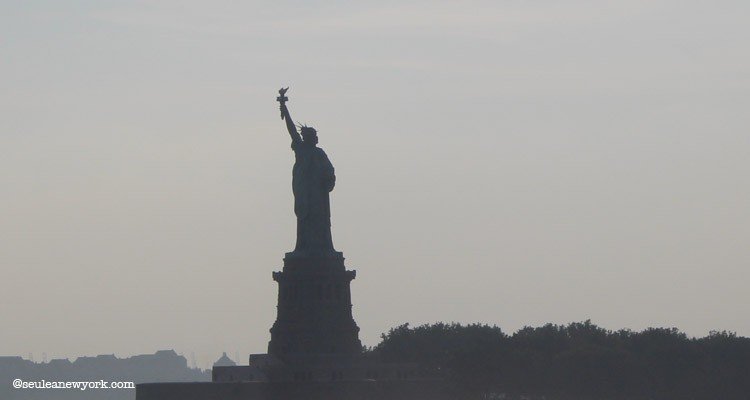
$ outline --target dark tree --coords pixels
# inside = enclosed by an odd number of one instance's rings
[[[391,361],[413,361],[440,368],[465,399],[484,399],[503,392],[513,398],[521,395],[549,399],[579,400],[714,399],[747,399],[750,392],[750,339],[725,332],[713,332],[705,338],[692,339],[675,328],[650,328],[640,332],[625,330],[612,332],[586,321],[567,325],[548,324],[540,327],[526,327],[509,336],[496,327],[437,323],[413,328],[408,325],[402,325],[381,336],[383,341],[370,351]]]

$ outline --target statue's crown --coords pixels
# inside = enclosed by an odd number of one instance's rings
[[[304,135],[316,135],[317,133],[317,131],[312,127],[307,126],[305,125],[301,125],[300,128],[301,134]]]

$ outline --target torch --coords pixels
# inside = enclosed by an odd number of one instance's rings
[[[285,96],[286,91],[287,93],[288,88],[289,87],[285,88],[281,88],[279,91],[279,95],[276,100],[283,106],[284,106],[286,101],[288,101],[288,97]],[[283,121],[284,117],[284,113],[285,112],[281,111],[281,118]]]

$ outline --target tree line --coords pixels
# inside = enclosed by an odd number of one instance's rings
[[[639,332],[627,330],[609,331],[587,321],[561,325],[549,324],[539,327],[526,327],[508,336],[499,327],[480,324],[439,323],[412,327],[407,324],[394,328],[382,335],[381,342],[367,353],[388,362],[416,362],[427,368],[439,370],[451,388],[467,399],[478,399],[527,396],[533,398],[586,400],[591,399],[750,399],[750,339],[726,331],[712,332],[706,337],[692,338],[674,328],[649,328]]]

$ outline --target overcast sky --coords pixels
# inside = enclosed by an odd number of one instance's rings
[[[321,143],[336,168],[337,185],[331,197],[334,244],[358,275],[352,286],[354,313],[364,344],[375,345],[381,333],[398,324],[446,321],[495,323],[510,333],[523,326],[589,320],[609,329],[675,326],[696,337],[724,329],[750,336],[750,26],[748,1],[637,0],[501,1],[480,2],[308,1],[256,3],[228,1],[1,1],[0,26],[0,354],[63,357],[109,353],[124,356],[171,348],[207,363],[221,354],[265,352],[275,314],[276,284],[270,278],[294,243],[295,225],[291,187],[292,150],[275,99],[279,86],[289,86],[291,116],[318,129]]]

